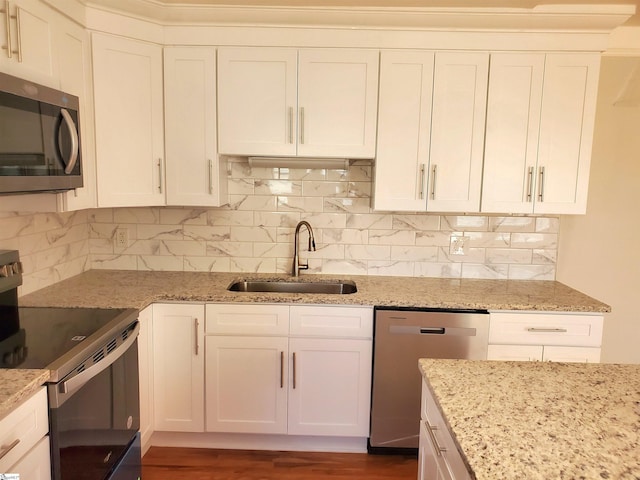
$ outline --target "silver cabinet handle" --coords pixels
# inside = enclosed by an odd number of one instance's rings
[[[20,438],[16,438],[12,443],[7,446],[2,445],[0,448],[2,448],[2,450],[0,453],[0,459],[4,458],[8,453],[20,443]]]
[[[0,11],[0,12],[5,13],[5,18],[6,40],[7,44],[1,48],[7,50],[7,57],[11,59],[13,54],[12,50],[11,39],[11,23],[10,6],[10,2],[7,0],[3,3],[5,3],[5,9]]]
[[[420,167],[420,186],[419,197],[420,199],[424,199],[424,195],[425,175],[425,165],[423,162]]]
[[[546,167],[543,166],[539,167],[539,183],[538,200],[541,202],[545,201],[544,200],[544,184],[545,168]]]
[[[71,174],[76,164],[79,152],[79,140],[77,127],[70,114],[66,109],[62,108],[61,110],[61,114],[68,129],[71,140],[71,150],[69,158],[66,161],[65,174]]]
[[[437,174],[437,165],[432,166],[432,173],[431,192],[431,199],[435,199],[436,180]]]
[[[162,159],[158,157],[158,164],[157,162],[159,179],[158,189],[159,193],[162,193],[163,191],[162,187],[163,181],[162,163]]]
[[[525,329],[527,332],[538,333],[566,333],[569,331],[565,328],[549,328],[533,327],[529,327]]]
[[[11,17],[16,19],[16,25],[17,45],[17,49],[12,52],[17,54],[17,59],[19,63],[22,63],[22,48],[21,43],[20,20],[20,7],[16,7],[16,15]]]
[[[199,331],[198,333],[199,327],[199,322],[198,318],[194,318],[194,327],[195,347],[195,356],[199,355]]]
[[[438,456],[442,456],[442,453],[446,452],[448,450],[444,447],[441,447],[438,442],[434,432],[434,430],[435,430],[439,429],[435,426],[431,426],[428,422],[429,421],[425,421],[425,425],[430,438]]]
[[[280,351],[280,386],[281,390],[284,386],[284,351]]]
[[[209,194],[212,195],[213,193],[213,162],[210,158],[208,161],[209,173]]]
[[[304,133],[305,128],[304,121],[304,107],[300,107],[299,121],[300,127],[300,144],[304,144],[305,140]]]
[[[289,143],[292,144],[294,143],[293,136],[293,107],[289,107],[288,110],[288,133]]]
[[[527,202],[531,202],[533,193],[532,191],[533,183],[534,167],[529,167],[527,177]]]
[[[297,353],[293,352],[292,357],[293,360],[292,365],[292,384],[294,390],[296,387],[296,354]]]

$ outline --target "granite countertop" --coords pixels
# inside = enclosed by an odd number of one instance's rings
[[[190,272],[166,272],[99,270],[91,270],[19,298],[20,305],[47,307],[133,308],[142,309],[155,302],[217,302],[222,303],[245,302],[321,304],[447,308],[472,308],[492,310],[525,310],[589,312],[609,312],[609,306],[558,282],[552,281],[483,280],[475,279],[447,279],[419,277],[301,275],[295,279],[286,275]],[[257,279],[266,280],[283,279],[302,282],[314,281],[351,280],[357,284],[358,293],[343,295],[313,294],[228,292],[227,288],[232,282],[243,279]],[[0,376],[0,384],[8,398],[21,397],[20,384],[29,392],[32,376],[44,383],[41,371],[17,370],[1,371],[7,378]],[[0,397],[0,414],[14,404]]]
[[[522,310],[596,312],[609,312],[610,307],[561,283],[553,281],[486,280],[476,279],[448,279],[421,277],[302,275],[296,278],[274,274],[261,274],[91,270],[22,297],[19,302],[24,306],[127,308],[141,309],[154,302],[178,301],[231,303],[236,302],[295,303],[448,308],[474,308],[492,310]],[[288,279],[294,281],[312,281],[351,280],[357,283],[358,293],[341,295],[319,294],[269,293],[230,292],[226,290],[229,284],[240,279]]]
[[[21,369],[0,369],[0,419],[2,419],[16,407],[29,397],[49,379],[49,370]]]
[[[513,478],[540,479],[587,479],[636,480],[640,478],[640,365],[584,364],[537,362],[509,362],[421,359],[419,366],[433,393],[473,478],[480,480]]]

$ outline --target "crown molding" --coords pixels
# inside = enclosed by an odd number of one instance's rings
[[[322,7],[227,5],[168,3],[157,0],[76,0],[87,7],[127,16],[168,26],[186,25],[230,26],[321,27],[363,29],[398,29],[518,31],[608,32],[626,22],[635,12],[635,6],[628,4],[602,4],[538,5],[531,8],[401,7]]]

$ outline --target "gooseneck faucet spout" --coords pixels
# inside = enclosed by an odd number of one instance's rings
[[[294,239],[294,253],[293,260],[292,275],[295,277],[299,276],[299,271],[308,269],[309,267],[308,263],[300,263],[299,258],[299,237],[300,231],[303,226],[307,229],[309,235],[308,242],[308,251],[315,251],[316,248],[313,231],[311,226],[308,222],[304,221],[300,221],[297,225],[295,230]]]

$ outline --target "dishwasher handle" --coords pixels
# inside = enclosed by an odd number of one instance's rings
[[[473,327],[466,327],[452,326],[443,327],[435,326],[437,327],[413,325],[389,325],[389,334],[412,335],[429,335],[452,336],[477,336],[477,329]]]
[[[420,334],[435,334],[442,335],[446,333],[446,331],[444,327],[420,327]]]

